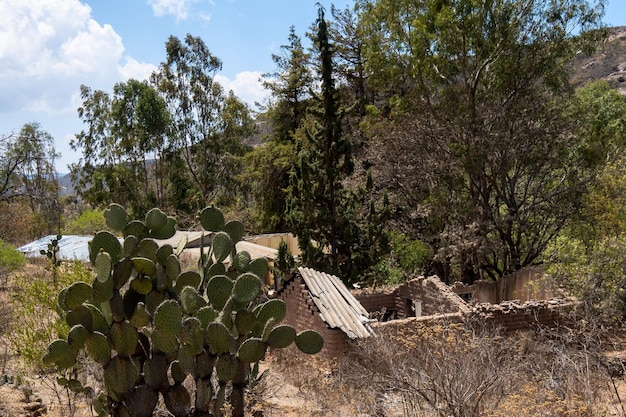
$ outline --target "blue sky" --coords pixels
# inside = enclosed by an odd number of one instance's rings
[[[68,172],[67,165],[78,160],[80,155],[70,149],[69,142],[83,127],[75,111],[80,104],[79,88],[82,83],[94,89],[111,90],[115,83],[131,78],[142,79],[148,76],[165,57],[164,44],[171,34],[182,39],[187,33],[201,37],[213,54],[223,61],[223,69],[218,75],[218,81],[250,104],[262,100],[266,93],[258,82],[260,75],[276,69],[270,57],[287,41],[290,25],[304,38],[304,33],[316,19],[318,2],[324,5],[329,16],[331,3],[341,9],[354,4],[353,0],[62,0],[0,0],[0,121],[0,135],[4,136],[17,131],[26,123],[37,122],[55,138],[57,151],[62,153],[56,168],[61,172]],[[626,0],[609,0],[604,21],[611,26],[626,26]]]

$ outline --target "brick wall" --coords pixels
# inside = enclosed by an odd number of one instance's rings
[[[288,282],[278,295],[285,302],[287,309],[287,313],[284,322],[293,326],[299,331],[306,329],[312,329],[318,331],[322,336],[324,340],[324,346],[320,354],[330,358],[342,356],[349,348],[349,340],[342,330],[329,328],[321,317],[317,307],[311,298],[302,277],[297,275]]]

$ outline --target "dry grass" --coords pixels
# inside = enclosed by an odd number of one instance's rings
[[[294,348],[270,352],[260,371],[258,383],[247,391],[248,415],[256,417],[364,416],[382,416],[393,417],[410,416],[517,417],[614,416],[623,415],[622,402],[626,397],[626,389],[621,366],[626,350],[611,344],[606,332],[590,320],[577,321],[578,327],[550,329],[504,337],[478,324],[467,326],[444,323],[431,327],[419,326],[393,334],[382,334],[359,345],[352,355],[333,360],[303,354]],[[47,409],[46,417],[74,416],[79,417],[91,416],[88,398],[68,398],[67,393],[56,384],[54,375],[39,374],[39,370],[17,367],[18,359],[11,355],[7,339],[13,314],[6,291],[0,291],[0,371],[13,377],[12,383],[0,384],[0,417],[21,415],[29,399],[33,404],[38,398]],[[82,374],[93,386],[99,378],[93,370]],[[611,361],[606,360],[606,349],[614,349]]]

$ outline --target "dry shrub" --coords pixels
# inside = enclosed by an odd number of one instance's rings
[[[481,323],[457,324],[442,322],[427,325],[413,320],[404,322],[392,327],[378,328],[379,335],[359,343],[356,357],[343,361],[340,369],[341,379],[372,399],[361,403],[363,414],[374,415],[486,417],[517,417],[544,416],[551,417],[604,415],[609,402],[618,403],[603,351],[606,347],[600,326],[591,326],[589,321],[580,320],[569,327],[541,328],[536,331],[503,336]]]
[[[387,414],[387,408],[396,408],[399,402],[402,408],[402,415],[431,415],[464,417],[479,416],[484,410],[494,408],[510,384],[518,364],[511,360],[511,348],[504,339],[493,333],[487,333],[484,328],[470,329],[462,325],[443,322],[430,326],[414,322],[410,325],[396,327],[397,332],[384,332],[359,344],[358,351],[358,360],[345,363],[341,370],[345,378],[363,390],[367,390],[375,400],[370,413]]]
[[[270,400],[266,400],[262,405],[264,412],[269,408],[276,408],[276,413],[269,415],[283,416],[287,415],[308,416],[360,416],[361,404],[370,400],[368,394],[359,390],[348,381],[344,380],[338,370],[337,360],[325,358],[319,355],[310,356],[298,351],[293,347],[279,351],[272,351],[266,363],[272,375],[267,382],[281,380],[283,385],[277,392],[277,396]]]
[[[31,209],[28,204],[21,202],[0,202],[0,239],[15,245],[19,246],[39,237],[46,234],[47,227],[41,223],[41,219]]]
[[[522,387],[520,391],[507,396],[495,410],[486,413],[484,417],[527,417],[531,416],[552,417],[591,417],[598,414],[592,413],[591,407],[584,399],[576,395],[574,395],[567,399],[562,398],[553,391],[544,389],[541,382],[529,382]]]

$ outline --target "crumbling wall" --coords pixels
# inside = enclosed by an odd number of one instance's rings
[[[355,294],[356,298],[366,310],[375,316],[383,308],[389,311],[393,311],[392,319],[402,319],[410,317],[430,316],[436,314],[463,312],[469,311],[469,306],[455,293],[437,277],[419,277],[411,280],[401,285],[391,292],[372,294]]]
[[[530,267],[516,272],[501,279],[495,282],[480,280],[471,285],[466,285],[459,283],[452,286],[452,290],[456,293],[462,296],[466,295],[468,299],[475,303],[485,303],[498,304],[508,300],[518,300],[522,302],[534,300],[545,300],[553,298],[554,294],[549,288],[543,280],[544,272],[539,268]]]
[[[541,325],[552,327],[565,323],[569,320],[576,308],[577,303],[570,299],[550,299],[552,300],[534,301],[524,303],[506,302],[499,304],[480,304],[468,310],[444,314],[435,314],[428,316],[414,317],[370,324],[376,333],[399,334],[418,324],[433,325],[445,323],[480,323],[491,328],[498,329],[504,334],[522,330],[529,330]]]
[[[321,317],[317,307],[311,297],[301,276],[297,275],[287,283],[277,296],[285,302],[287,309],[287,313],[284,322],[293,326],[299,331],[306,329],[312,329],[318,331],[322,336],[324,340],[324,346],[320,354],[330,358],[337,357],[343,355],[348,349],[349,342],[347,336],[339,329],[330,329]]]
[[[480,319],[491,326],[500,328],[505,333],[509,333],[521,330],[528,330],[541,326],[554,327],[569,321],[575,311],[577,304],[574,300],[565,298],[536,301],[530,301],[523,303],[515,301],[506,301],[499,304],[488,304],[490,303],[479,304],[473,307],[471,312],[468,316],[469,319]]]

